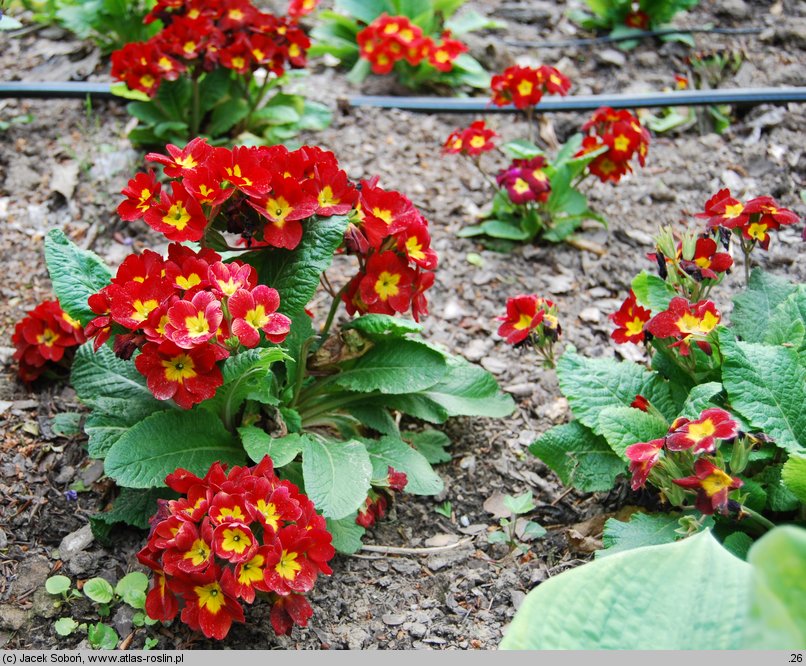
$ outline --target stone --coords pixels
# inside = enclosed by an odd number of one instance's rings
[[[624,53],[615,49],[604,49],[601,51],[597,52],[596,57],[598,61],[604,64],[611,65],[618,67],[622,67],[625,66],[627,61]]]
[[[90,486],[98,480],[104,473],[103,460],[95,460],[80,472],[79,477],[86,487]]]
[[[17,577],[12,586],[12,595],[19,596],[43,585],[49,575],[51,567],[47,559],[40,556],[22,560],[17,571]]]
[[[97,562],[97,558],[91,554],[84,551],[80,551],[73,556],[66,562],[66,567],[69,572],[75,576],[82,576],[91,573],[94,569]]]
[[[601,311],[594,307],[589,307],[584,309],[580,312],[579,317],[583,322],[592,323],[597,323],[601,321],[602,315]]]
[[[750,12],[747,4],[742,0],[722,0],[715,8],[718,14],[737,19],[743,19],[748,17]]]
[[[52,618],[56,616],[60,613],[62,606],[59,600],[48,593],[44,587],[37,589],[32,598],[32,602],[31,611],[34,616],[44,618]]]
[[[510,596],[513,607],[516,611],[520,607],[524,600],[526,595],[523,591],[514,589],[510,591]]]
[[[516,397],[522,398],[531,396],[534,391],[534,385],[530,383],[517,383],[502,387],[504,391]]]
[[[112,617],[112,624],[121,637],[126,637],[131,633],[134,627],[133,624],[133,616],[137,611],[127,604],[121,604]]]
[[[59,547],[59,557],[64,561],[68,561],[78,553],[84,550],[95,540],[90,525],[86,524],[79,529],[65,536],[62,540]]]
[[[382,617],[382,621],[388,626],[397,626],[403,624],[407,617],[403,614],[386,613]]]
[[[15,606],[5,604],[0,606],[0,628],[1,628],[13,631],[18,631],[26,623],[28,615],[25,611]]]
[[[0,531],[0,549],[5,549],[8,545],[8,539],[6,534],[1,528]]]
[[[491,345],[491,342],[487,340],[474,338],[461,352],[466,359],[472,362],[479,362],[486,356]]]
[[[481,360],[482,367],[493,374],[503,374],[509,367],[509,363],[498,357],[487,357]]]
[[[422,638],[427,632],[427,627],[423,624],[419,622],[412,622],[408,628],[408,632],[412,637],[417,638]]]

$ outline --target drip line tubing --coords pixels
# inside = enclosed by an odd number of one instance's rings
[[[786,88],[747,88],[704,90],[692,90],[656,93],[583,95],[544,98],[536,108],[537,112],[557,112],[590,111],[606,105],[618,109],[714,105],[728,104],[750,106],[765,104],[781,104],[806,101],[806,87]],[[358,95],[339,101],[341,107],[371,107],[385,109],[395,109],[427,113],[514,113],[519,111],[513,106],[499,107],[482,98],[446,98],[430,97],[362,96]],[[113,99],[126,102],[123,97],[112,94],[110,84],[89,82],[0,82],[0,98],[42,98],[46,99],[79,98]]]
[[[564,40],[546,41],[535,41],[508,39],[503,40],[507,45],[530,48],[560,48],[580,46],[588,46],[637,40],[674,35],[697,34],[750,35],[761,34],[765,29],[758,27],[745,27],[743,28],[667,28],[648,31],[638,31],[621,35],[608,35],[590,38],[580,38]]]

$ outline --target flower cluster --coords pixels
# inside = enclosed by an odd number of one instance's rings
[[[496,176],[496,184],[505,190],[510,201],[515,204],[522,205],[531,202],[545,203],[550,195],[551,187],[549,178],[545,171],[548,164],[543,156],[539,155],[529,159],[516,159]]]
[[[482,153],[492,151],[495,147],[493,140],[498,134],[487,127],[484,120],[479,120],[473,122],[468,128],[453,131],[447,138],[443,147],[443,154],[460,154],[478,158]]]
[[[601,107],[583,126],[583,131],[590,133],[583,140],[582,146],[576,156],[580,157],[598,151],[602,151],[589,163],[588,170],[603,182],[618,183],[623,175],[633,172],[629,161],[636,155],[640,166],[644,167],[650,141],[650,135],[647,129],[642,126],[638,118],[627,110],[615,110],[609,107]]]
[[[173,399],[183,410],[213,396],[223,380],[218,363],[242,347],[251,348],[259,345],[262,333],[269,342],[281,343],[290,330],[290,319],[276,311],[280,303],[278,293],[272,288],[257,284],[256,272],[251,266],[235,261],[225,264],[216,252],[205,248],[197,252],[177,243],[171,243],[166,258],[150,250],[126,258],[109,285],[89,298],[89,306],[98,316],[87,325],[87,336],[95,339],[96,349],[114,334],[114,353],[128,360],[138,348],[142,352],[135,359],[135,366],[146,379],[149,388],[159,400]]]
[[[437,256],[430,246],[428,223],[408,198],[398,192],[379,188],[376,179],[353,184],[339,166],[334,154],[309,145],[290,152],[285,146],[214,148],[198,137],[183,148],[167,145],[168,156],[149,152],[147,159],[163,165],[165,174],[171,178],[169,194],[153,173],[137,175],[123,191],[127,198],[117,210],[127,222],[140,218],[173,241],[201,241],[210,228],[240,235],[239,242],[249,248],[270,247],[292,250],[300,244],[305,226],[315,224],[318,218],[349,214],[353,218],[345,238],[345,251],[358,256],[360,269],[342,296],[350,312],[403,313],[410,309],[417,320],[428,312],[425,291],[433,285]]]
[[[319,3],[319,0],[290,0],[288,5],[287,12],[288,16],[293,19],[297,20],[312,13],[317,7]]]
[[[515,65],[492,77],[491,84],[493,103],[498,106],[504,106],[512,104],[519,109],[525,109],[536,106],[546,93],[562,95],[566,95],[570,89],[571,83],[567,77],[554,67],[545,65],[538,67],[525,67]]]
[[[520,344],[527,340],[531,341],[536,351],[543,356],[548,367],[554,367],[554,356],[553,347],[561,335],[562,331],[558,318],[558,309],[552,301],[533,294],[523,295],[508,298],[506,305],[506,314],[497,318],[501,323],[498,330],[498,335],[508,343],[514,345]]]
[[[732,441],[740,435],[737,422],[722,408],[709,408],[702,411],[697,419],[691,420],[682,417],[675,420],[664,437],[647,442],[640,442],[627,447],[625,454],[630,461],[631,483],[633,490],[643,487],[655,469],[652,481],[657,486],[664,489],[667,481],[697,493],[695,505],[703,514],[728,513],[728,493],[744,485],[740,479],[732,477],[715,464],[714,459],[721,443]],[[680,478],[680,469],[693,467],[694,475]],[[652,407],[643,399],[633,405],[646,411]]]
[[[407,474],[397,471],[389,465],[385,485],[373,485],[364,504],[359,510],[355,520],[356,524],[367,529],[373,526],[375,522],[384,518],[387,509],[392,499],[392,491],[403,491],[408,483]]]
[[[25,382],[32,382],[45,372],[49,363],[58,363],[64,360],[69,350],[85,342],[85,335],[80,323],[64,312],[57,300],[43,302],[27,313],[25,317],[16,324],[12,340],[15,350],[13,357],[18,363],[18,377]]]
[[[182,468],[166,477],[166,485],[184,497],[161,503],[159,511],[151,520],[152,528],[146,545],[137,555],[139,561],[153,571],[153,582],[146,600],[145,610],[152,619],[169,622],[181,611],[181,620],[195,631],[201,631],[207,638],[224,639],[234,622],[244,622],[243,603],[251,604],[259,594],[272,602],[270,618],[276,634],[287,634],[294,624],[305,627],[313,612],[304,595],[312,589],[319,574],[330,575],[332,571],[327,562],[336,554],[324,518],[317,514],[313,504],[293,483],[276,477],[270,457],[266,457],[255,467],[234,467],[228,471],[219,463],[214,463],[202,479]]]
[[[770,232],[784,226],[792,225],[799,222],[799,216],[791,210],[780,207],[771,196],[760,196],[743,203],[732,196],[729,189],[722,189],[707,201],[703,212],[695,216],[707,220],[707,228],[711,230],[721,228],[740,236],[744,244],[758,245],[765,250],[769,248]]]
[[[437,255],[430,246],[431,239],[427,221],[408,198],[398,192],[385,190],[377,186],[377,180],[361,181],[356,217],[348,229],[345,242],[347,251],[358,255],[360,270],[348,284],[342,295],[349,314],[360,313],[377,313],[388,314],[403,313],[411,309],[413,318],[418,321],[429,312],[425,291],[434,284]]]
[[[357,34],[357,40],[360,56],[370,63],[372,71],[377,74],[389,74],[400,60],[404,60],[410,65],[415,67],[426,61],[434,68],[441,72],[448,72],[452,70],[454,62],[459,55],[468,51],[468,47],[460,41],[452,38],[449,31],[444,32],[438,42],[423,33],[422,29],[405,16],[389,16],[385,12]]]
[[[289,67],[304,67],[310,40],[294,21],[258,10],[249,0],[229,0],[214,2],[203,2],[199,0],[159,0],[145,19],[146,24],[160,19],[165,27],[148,41],[128,44],[111,55],[112,77],[125,83],[130,89],[140,91],[152,97],[156,94],[163,80],[172,81],[190,69],[209,72],[220,66],[244,75],[262,67],[280,76]]]

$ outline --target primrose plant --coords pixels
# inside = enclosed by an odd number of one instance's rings
[[[591,176],[605,183],[616,184],[632,170],[631,160],[635,159],[644,167],[650,139],[649,135],[636,116],[625,110],[617,111],[607,107],[597,110],[591,119],[559,149],[552,159],[531,140],[537,106],[545,93],[566,95],[572,83],[556,68],[545,65],[537,68],[513,66],[492,78],[493,103],[500,106],[513,105],[525,113],[530,137],[505,143],[501,150],[511,161],[493,177],[482,162],[482,155],[496,150],[495,141],[497,134],[482,121],[476,121],[467,128],[453,132],[445,141],[443,153],[463,156],[486,178],[495,191],[491,209],[483,223],[460,229],[459,236],[486,236],[507,241],[530,242],[538,238],[558,243],[570,237],[585,220],[595,220],[605,224],[604,218],[591,209],[580,187]]]
[[[402,85],[414,89],[429,86],[456,88],[464,86],[484,88],[489,84],[489,76],[478,62],[468,54],[468,46],[456,38],[474,30],[499,27],[498,23],[471,11],[455,14],[464,1],[430,0],[411,2],[400,0],[368,0],[360,3],[350,0],[336,0],[333,11],[322,11],[319,16],[320,22],[311,34],[315,41],[310,51],[311,55],[328,54],[339,59],[344,66],[352,68],[347,78],[358,84],[371,73],[381,75],[394,74]]]
[[[744,251],[778,225],[797,222],[798,216],[765,195],[743,204],[723,190],[709,200],[698,217],[708,219],[704,229],[677,234],[670,228],[661,229],[653,259],[657,261],[658,276],[643,270],[633,281],[629,296],[611,318],[616,327],[611,336],[619,344],[645,345],[649,364],[581,357],[573,348],[566,349],[557,366],[560,389],[568,399],[575,421],[549,430],[531,447],[564,481],[586,491],[607,490],[628,465],[633,490],[652,488],[672,511],[668,516],[637,520],[631,529],[638,540],[671,540],[716,523],[733,552],[745,552],[750,542],[780,522],[802,519],[806,494],[806,440],[803,420],[806,289],[755,269],[746,292],[736,296],[729,327],[709,293],[732,271],[731,240],[736,237]]]
[[[443,483],[430,464],[445,460],[447,438],[433,429],[422,433],[399,429],[398,412],[439,425],[452,415],[505,416],[515,407],[488,372],[421,339],[419,321],[428,311],[427,293],[433,282],[438,258],[431,247],[428,222],[403,194],[380,187],[376,178],[353,184],[331,153],[317,148],[252,147],[214,148],[200,138],[183,147],[168,145],[168,154],[150,154],[147,159],[163,167],[166,183],[147,171],[132,178],[118,211],[125,221],[141,220],[171,241],[165,256],[150,250],[126,258],[114,274],[96,256],[78,249],[56,230],[46,240],[46,257],[56,293],[67,312],[85,325],[89,342],[77,350],[71,382],[90,412],[85,425],[90,456],[104,459],[106,473],[124,489],[114,508],[94,523],[124,521],[146,528],[160,498],[171,498],[163,480],[179,467],[201,476],[214,463],[241,465],[270,456],[278,475],[303,489],[326,520],[338,550],[357,550],[369,510],[377,517],[398,491],[427,495],[439,493]],[[323,288],[313,308],[327,310],[323,323],[314,328],[315,311],[308,307],[321,281]],[[339,279],[325,273],[337,253],[343,255]],[[336,324],[341,304],[353,319]],[[378,512],[378,497],[387,503]],[[353,262],[352,276],[343,272]]]
[[[330,123],[330,112],[325,106],[280,91],[290,76],[289,69],[298,70],[305,66],[310,41],[294,17],[280,17],[258,9],[248,0],[240,0],[224,3],[203,3],[190,0],[159,0],[144,20],[147,25],[160,21],[163,28],[147,41],[129,43],[112,54],[112,76],[121,83],[113,88],[114,92],[135,100],[128,105],[128,111],[140,121],[128,136],[136,144],[163,145],[167,142],[184,143],[195,137],[204,136],[214,143],[231,143],[234,138],[252,143],[280,143],[292,138],[300,131],[322,129]]]

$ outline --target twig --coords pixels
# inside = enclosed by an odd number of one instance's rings
[[[573,487],[569,487],[565,492],[550,503],[551,506],[555,506],[575,489]]]
[[[136,632],[132,631],[121,643],[119,649],[122,650],[127,650],[132,642]]]
[[[444,546],[417,548],[365,545],[360,550],[369,552],[378,553],[386,555],[425,555],[443,552],[455,549],[472,541],[474,537],[468,537],[453,544]]]
[[[605,255],[607,251],[605,247],[597,243],[574,237],[569,237],[564,239],[565,243],[579,250],[588,251],[595,254],[600,257]]]

